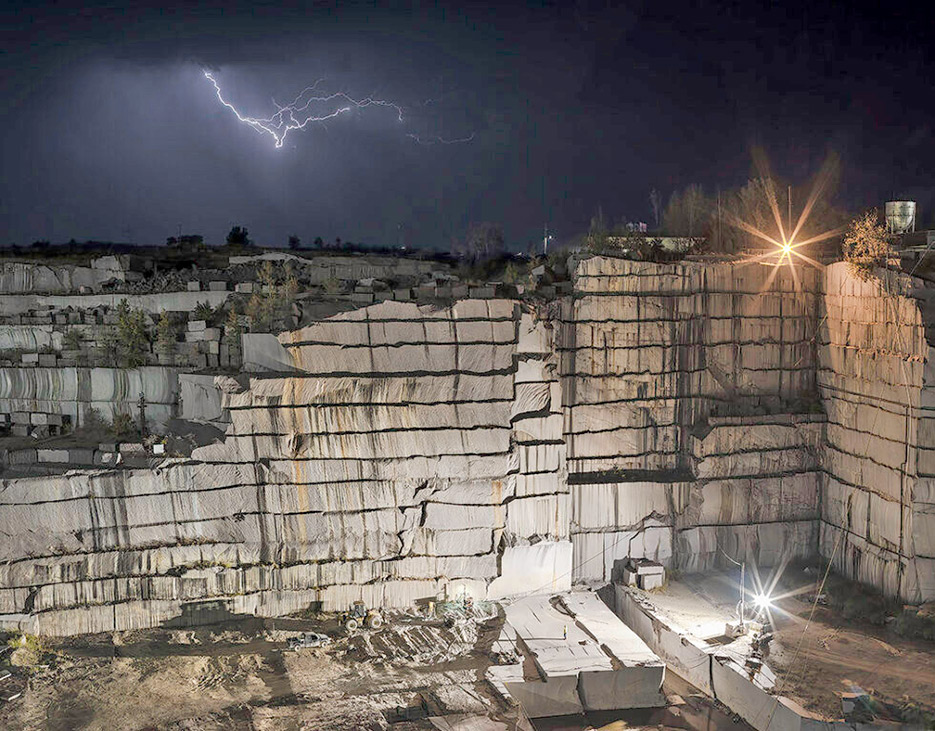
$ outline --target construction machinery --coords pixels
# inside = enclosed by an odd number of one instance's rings
[[[363,601],[356,601],[349,610],[342,614],[340,620],[343,625],[349,632],[353,632],[363,626],[368,629],[379,629],[383,624],[383,618],[380,612],[375,609],[367,609]]]

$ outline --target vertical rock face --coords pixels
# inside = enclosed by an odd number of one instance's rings
[[[766,568],[792,556],[828,555],[841,571],[911,600],[933,597],[935,516],[935,430],[927,420],[931,385],[922,317],[915,300],[852,279],[842,265],[790,274],[755,264],[685,262],[667,265],[595,257],[575,263],[573,295],[547,304],[471,298],[443,307],[388,301],[331,317],[282,335],[246,334],[242,342],[246,373],[238,377],[183,374],[162,387],[167,419],[177,392],[182,394],[180,417],[226,427],[224,439],[148,469],[75,471],[56,477],[8,479],[0,484],[0,622],[54,635],[211,620],[226,613],[278,615],[306,608],[342,609],[358,598],[373,606],[398,606],[464,592],[490,599],[612,579],[625,556],[653,558],[685,571],[744,559]],[[61,369],[62,385],[22,382],[26,368],[0,373],[0,398],[28,409],[32,400],[129,398],[138,387],[89,368],[90,380]]]
[[[570,586],[569,510],[559,385],[549,330],[512,300],[465,300],[443,309],[391,302],[349,312],[274,339],[253,338],[251,360],[267,364],[243,387],[232,378],[218,378],[217,405],[230,422],[224,440],[194,451],[191,460],[166,461],[156,470],[71,474],[49,481],[18,479],[0,497],[0,522],[16,535],[2,546],[1,612],[20,616],[33,629],[51,634],[119,629],[162,623],[185,612],[184,604],[223,599],[229,611],[278,615],[319,603],[324,609],[341,609],[360,598],[372,606],[403,606],[441,594],[486,596],[488,584],[499,576],[495,592],[501,595]],[[187,416],[210,419],[214,401],[203,394],[204,378],[184,377]],[[536,571],[525,570],[523,559],[536,562]]]
[[[822,284],[814,270],[800,272],[798,284],[787,271],[755,264],[685,262],[665,265],[596,257],[579,262],[575,275],[575,297],[564,302],[557,353],[561,364],[576,580],[612,579],[615,564],[627,556],[646,556],[692,571],[728,561],[723,554],[765,565],[776,563],[781,554],[812,555],[817,547],[819,487],[817,455],[821,424],[816,391],[815,317]]]
[[[823,462],[825,475],[823,485],[821,551],[843,573],[880,589],[883,593],[913,601],[935,598],[935,494],[931,487],[935,464],[931,456],[935,441],[931,418],[933,378],[922,312],[917,301],[908,296],[913,283],[903,275],[884,273],[864,282],[851,275],[843,263],[826,268],[822,315],[819,387],[828,419]]]

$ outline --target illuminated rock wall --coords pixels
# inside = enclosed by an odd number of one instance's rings
[[[828,421],[823,460],[825,477],[823,485],[821,551],[842,573],[909,601],[935,599],[935,452],[935,384],[922,309],[913,292],[908,277],[882,271],[867,281],[856,279],[842,262],[826,268],[822,305],[819,386]]]
[[[561,365],[576,580],[612,579],[615,565],[626,556],[647,556],[688,571],[729,563],[724,553],[768,566],[778,563],[782,555],[807,556],[817,552],[819,491],[818,450],[823,420],[817,403],[815,325],[821,281],[814,269],[799,273],[799,286],[787,272],[755,264],[685,262],[665,265],[595,257],[577,263],[574,298],[564,302],[557,350]]]
[[[0,544],[0,613],[28,628],[49,634],[116,630],[160,624],[187,612],[186,605],[223,600],[227,612],[278,615],[317,605],[340,610],[359,598],[374,606],[401,606],[467,591],[475,596],[497,595],[569,587],[572,572],[560,393],[549,332],[515,301],[464,300],[447,309],[392,302],[350,312],[276,338],[255,338],[254,346],[268,349],[261,361],[282,367],[243,378],[218,377],[220,407],[229,424],[224,441],[195,450],[190,460],[167,460],[154,469],[73,473],[58,478],[11,480],[0,496],[0,522],[11,539]],[[198,413],[211,416],[203,397]],[[537,565],[530,571],[521,565],[532,558]]]
[[[245,372],[238,375],[181,374],[152,396],[169,411],[181,391],[180,416],[227,430],[223,439],[195,450],[191,458],[154,461],[152,469],[78,470],[53,477],[4,479],[0,496],[0,623],[52,634],[118,630],[168,623],[198,623],[233,614],[280,615],[309,607],[341,610],[357,598],[375,606],[401,606],[466,592],[491,599],[612,579],[626,556],[649,556],[681,570],[695,571],[743,558],[765,568],[793,556],[832,555],[840,570],[910,599],[932,597],[935,425],[927,418],[935,402],[919,305],[848,277],[843,267],[800,271],[798,282],[765,266],[687,261],[669,266],[595,257],[574,263],[575,294],[556,300],[465,299],[446,306],[389,301],[339,314],[282,335],[248,334],[243,339]],[[0,394],[13,410],[27,401],[83,399],[78,377],[14,367],[0,372]],[[138,388],[129,381],[113,394],[129,400]]]

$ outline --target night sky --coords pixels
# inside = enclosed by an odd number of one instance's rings
[[[864,9],[855,4],[716,2],[685,5],[664,2],[497,5],[426,5],[414,10],[319,4],[292,11],[261,3],[134,4],[23,3],[6,2],[2,19],[0,244],[94,239],[156,244],[181,230],[220,244],[232,224],[243,224],[259,245],[283,246],[293,232],[309,243],[317,236],[374,244],[447,247],[472,222],[499,222],[516,250],[539,238],[546,221],[561,240],[583,231],[599,205],[609,220],[651,220],[648,192],[655,186],[667,198],[673,189],[698,182],[709,192],[742,184],[751,172],[751,146],[763,146],[777,174],[800,182],[816,172],[830,148],[843,159],[839,203],[854,210],[881,204],[894,194],[918,200],[923,221],[935,226],[935,58],[935,12],[892,3]],[[405,109],[402,123],[391,108],[369,107],[288,135],[284,148],[238,121],[216,98],[203,70],[213,71],[226,95],[243,113],[263,116],[319,78],[327,90],[391,100]],[[445,145],[438,141],[472,137],[471,141]]]

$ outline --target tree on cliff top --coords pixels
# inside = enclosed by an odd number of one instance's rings
[[[711,214],[711,203],[705,196],[700,185],[693,184],[680,191],[673,192],[665,209],[662,214],[662,229],[667,235],[674,236],[694,237],[705,235],[709,226]]]
[[[845,234],[842,247],[842,253],[851,270],[859,279],[866,280],[872,278],[875,268],[886,266],[888,258],[892,255],[893,236],[887,231],[876,208],[865,212],[851,221]]]
[[[248,235],[248,229],[245,227],[237,226],[233,226],[226,238],[226,244],[234,246],[247,246],[253,244]]]

